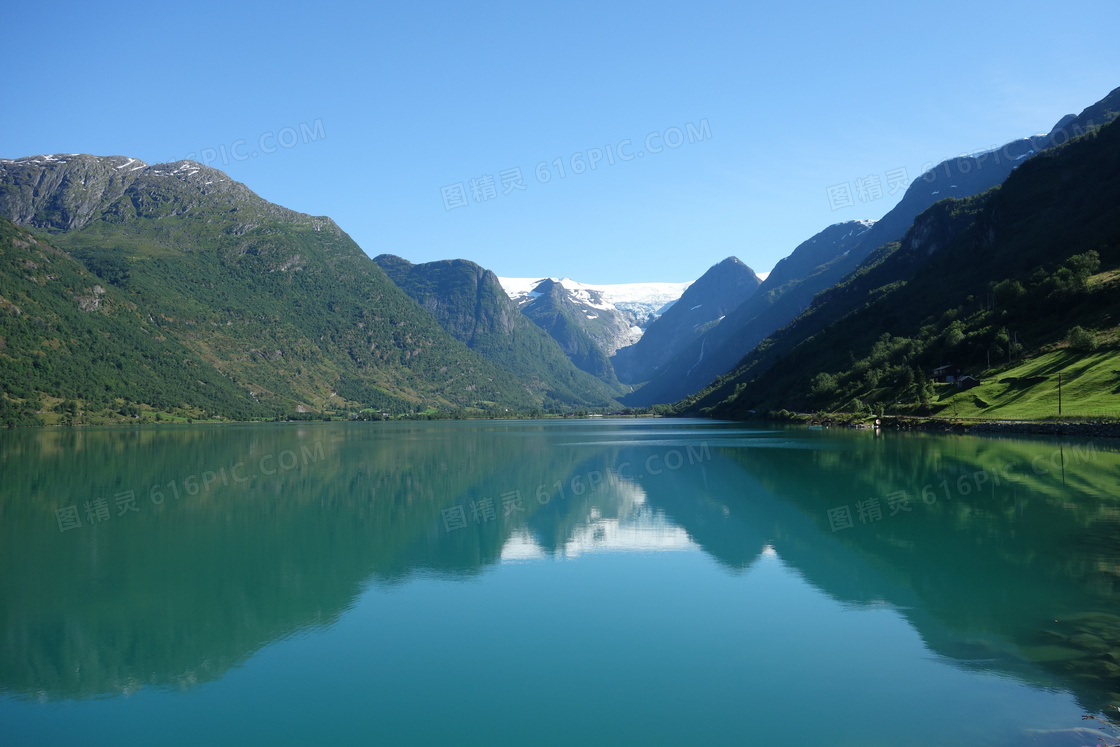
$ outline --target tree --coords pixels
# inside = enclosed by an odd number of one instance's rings
[[[1001,328],[994,337],[991,349],[991,352],[997,355],[1001,355],[1005,350],[1007,353],[1009,365],[1011,361],[1011,338],[1006,328]]]
[[[1064,267],[1069,269],[1072,276],[1074,288],[1082,291],[1086,286],[1088,278],[1100,269],[1100,260],[1098,252],[1093,250],[1084,253],[1072,256],[1064,263]]]
[[[998,308],[1003,309],[1009,309],[1014,308],[1017,304],[1026,294],[1026,290],[1020,281],[1007,279],[996,284],[993,289],[993,295]]]
[[[948,348],[954,348],[964,342],[966,336],[965,335],[962,322],[955,320],[948,327],[945,332],[945,343]]]
[[[814,397],[825,397],[832,394],[837,389],[837,382],[835,376],[825,372],[820,372],[813,380],[811,387],[811,392]]]
[[[916,372],[915,377],[915,398],[923,408],[928,409],[935,393],[934,387],[930,378],[920,372]]]

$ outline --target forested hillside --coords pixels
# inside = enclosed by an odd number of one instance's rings
[[[1100,396],[1115,398],[1118,381],[1112,368],[1120,309],[1120,128],[1111,124],[1027,161],[1001,186],[971,199],[942,201],[920,215],[901,243],[884,245],[842,283],[818,296],[807,312],[760,344],[732,373],[678,406],[679,411],[738,417],[779,409],[814,410],[930,412],[993,414],[1017,401],[1035,401],[1038,406],[1021,412],[1025,416],[1057,415],[1056,374],[1064,371],[1072,391],[1065,405],[1090,410],[1107,406]],[[938,388],[931,381],[933,369],[943,364],[983,382],[978,389]]]
[[[26,227],[5,226],[3,248],[4,339],[13,341],[0,351],[4,407],[24,422],[42,404],[52,411],[53,400],[88,417],[149,411],[195,417],[245,418],[268,414],[369,408],[397,413],[458,409],[481,411],[539,407],[542,398],[516,376],[489,362],[446,333],[429,314],[421,310],[331,219],[304,215],[269,203],[220,172],[189,161],[151,166],[123,157],[51,156],[0,162],[0,214]],[[108,388],[77,374],[119,366],[131,375]],[[180,372],[170,377],[144,359],[159,357]],[[100,332],[115,342],[83,346],[75,342]]]

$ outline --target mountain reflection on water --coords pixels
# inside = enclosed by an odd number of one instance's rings
[[[1120,510],[1120,455],[1113,443],[787,429],[707,422],[659,421],[337,424],[23,431],[0,435],[0,611],[0,688],[9,695],[53,699],[78,699],[160,686],[184,689],[221,676],[273,640],[333,625],[369,585],[399,585],[421,576],[471,579],[503,563],[574,562],[590,552],[704,552],[730,574],[744,573],[761,555],[775,556],[812,585],[845,605],[888,605],[906,617],[934,654],[959,667],[998,672],[1035,685],[1070,690],[1088,712],[1120,701]]]

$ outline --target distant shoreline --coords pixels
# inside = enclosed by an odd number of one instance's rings
[[[912,417],[886,416],[880,419],[880,430],[905,430],[942,433],[983,434],[997,433],[1120,439],[1120,422],[1068,421],[1047,421],[967,420]],[[57,423],[16,426],[12,429],[46,428],[50,429],[153,426],[238,425],[333,423],[465,422],[476,421],[574,420],[653,419],[692,419],[696,416],[667,416],[651,413],[631,414],[599,414],[534,417],[530,416],[494,417],[432,418],[408,417],[367,420],[335,418],[330,419],[252,420],[195,420],[188,422],[173,420],[137,422],[117,421],[101,423]],[[838,414],[823,418],[808,414],[800,414],[789,420],[764,420],[777,425],[823,425],[837,428],[874,429],[875,418]],[[722,422],[749,422],[754,419],[748,420]]]

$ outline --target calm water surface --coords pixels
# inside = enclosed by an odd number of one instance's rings
[[[280,425],[136,429],[28,430],[0,434],[0,744],[196,744],[203,743],[556,744],[1095,745],[1103,722],[1081,720],[1120,705],[1120,460],[1115,443],[789,429],[693,421],[570,421],[562,422]]]

